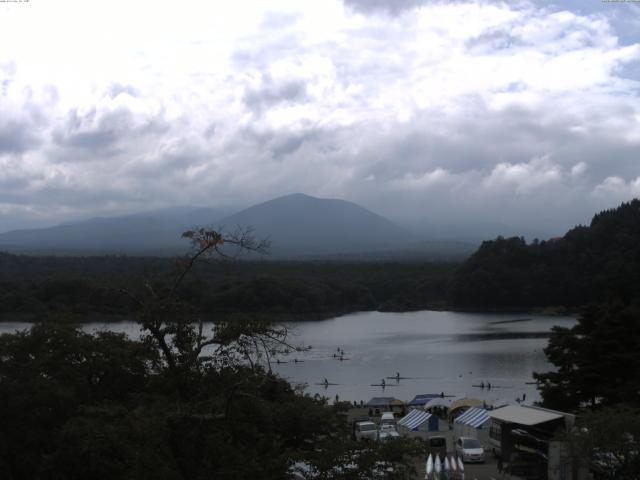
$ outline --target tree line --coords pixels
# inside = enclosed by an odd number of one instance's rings
[[[324,318],[343,313],[366,310],[417,310],[446,304],[446,285],[456,265],[449,263],[379,263],[235,261],[215,259],[205,259],[194,267],[193,271],[180,287],[179,294],[193,306],[195,312],[211,315],[258,312],[291,318]],[[21,318],[38,321],[49,316],[69,315],[77,320],[90,319],[92,315],[104,315],[116,318],[133,315],[138,307],[126,296],[121,295],[120,288],[136,289],[144,283],[163,283],[173,261],[165,258],[112,256],[94,257],[32,257],[0,253],[0,318],[11,319]]]

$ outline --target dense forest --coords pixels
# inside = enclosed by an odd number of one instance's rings
[[[472,308],[525,308],[551,306],[563,306],[575,309],[590,303],[602,301],[612,296],[626,300],[640,297],[640,201],[636,199],[619,207],[596,214],[589,226],[578,226],[568,232],[564,237],[527,244],[523,238],[498,238],[492,241],[486,241],[456,272],[449,287],[449,298],[454,306]]]
[[[292,318],[323,318],[337,314],[362,310],[411,310],[440,307],[446,303],[446,285],[456,265],[447,263],[376,263],[241,261],[210,259],[198,264],[189,278],[181,287],[180,293],[192,306],[195,312],[207,315],[260,312]],[[0,315],[7,319],[38,319],[65,313],[77,318],[90,315],[111,315],[115,318],[131,315],[136,308],[129,298],[119,292],[123,288],[136,289],[146,283],[161,283],[176,269],[175,260],[163,258],[113,256],[91,257],[35,257],[0,254]]]
[[[214,315],[218,314],[259,312],[291,318],[320,318],[360,310],[406,311],[429,308],[528,309],[546,307],[562,307],[575,310],[591,302],[603,300],[612,295],[625,299],[637,297],[640,290],[640,201],[635,200],[595,215],[590,226],[577,226],[561,238],[528,243],[521,237],[501,238],[484,242],[474,254],[462,264],[430,262],[301,262],[209,260],[198,265],[190,279],[181,288],[181,293],[197,313]],[[118,293],[121,288],[133,288],[146,283],[162,282],[175,268],[174,260],[163,258],[115,256],[85,257],[35,257],[0,253],[0,318],[40,319],[64,313],[79,317],[90,315],[128,316],[136,310],[130,299]]]
[[[640,297],[640,201],[634,200],[617,208],[596,214],[589,226],[579,226],[569,231],[564,237],[528,243],[521,237],[501,238],[484,242],[472,256],[461,264],[441,262],[298,262],[209,259],[198,264],[191,276],[181,287],[180,293],[191,305],[195,313],[210,315],[259,312],[276,317],[291,319],[325,318],[333,315],[362,310],[408,311],[431,308],[474,309],[511,309],[515,310],[557,307],[573,310],[612,296],[625,300]],[[119,318],[133,314],[136,308],[129,298],[121,294],[121,288],[137,289],[141,285],[162,282],[175,268],[175,260],[165,258],[114,256],[86,257],[35,257],[0,253],[0,318],[36,320],[64,314],[77,318],[92,315],[107,315]]]

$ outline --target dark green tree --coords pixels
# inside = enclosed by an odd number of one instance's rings
[[[35,325],[28,331],[0,336],[0,478],[9,480],[36,479],[241,479],[248,478],[280,479],[289,477],[298,464],[309,478],[370,478],[374,471],[387,478],[404,478],[412,472],[412,456],[422,451],[422,443],[402,441],[371,445],[356,444],[350,440],[344,412],[348,404],[328,405],[325,399],[307,396],[270,371],[271,355],[297,348],[288,342],[286,329],[255,317],[221,319],[208,331],[183,294],[183,283],[196,264],[209,254],[228,255],[228,246],[259,251],[263,246],[246,233],[225,237],[212,230],[186,232],[195,249],[179,261],[169,281],[149,281],[139,288],[122,290],[136,304],[142,333],[140,341],[112,333],[89,334],[70,324],[44,323]]]
[[[636,304],[619,301],[612,301],[602,305],[589,307],[580,316],[576,325],[571,328],[555,327],[545,352],[550,362],[556,367],[556,371],[534,374],[535,379],[540,382],[540,390],[545,406],[562,409],[573,410],[584,407],[594,408],[621,404],[640,407],[640,307]]]
[[[569,431],[563,431],[559,436],[559,440],[563,441],[572,455],[575,467],[587,468],[593,472],[595,478],[599,480],[636,480],[640,475],[640,411],[631,409],[619,408],[605,408],[598,411],[590,411],[584,412],[578,417],[576,427]]]

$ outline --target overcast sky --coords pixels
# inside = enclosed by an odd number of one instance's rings
[[[640,3],[592,0],[564,1],[481,2],[410,0],[171,1],[164,2],[32,0],[24,3],[0,2],[0,231],[100,215],[113,215],[177,205],[244,206],[292,192],[352,200],[396,220],[451,223],[496,222],[557,233],[577,223],[588,221],[594,212],[640,195]]]

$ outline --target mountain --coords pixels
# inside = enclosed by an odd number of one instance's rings
[[[268,258],[276,259],[390,261],[437,260],[463,260],[476,248],[472,243],[437,240],[427,241],[391,221],[356,204],[345,200],[317,198],[299,193],[279,197],[253,206],[233,214],[228,209],[180,207],[108,218],[101,217],[45,228],[13,231],[0,234],[0,250],[16,253],[47,255],[89,255],[112,254],[147,255],[173,255],[186,251],[188,244],[181,236],[181,232],[195,227],[208,226],[230,234],[239,227],[251,227],[257,239],[268,238],[271,243]]]
[[[120,253],[154,255],[172,254],[183,251],[188,247],[187,241],[180,238],[181,233],[189,228],[199,225],[213,225],[216,221],[230,213],[229,210],[210,208],[178,207],[155,211],[108,218],[102,217],[40,229],[17,230],[0,234],[0,249],[6,251],[33,254],[91,254]]]
[[[271,242],[270,258],[288,258],[340,256],[376,252],[405,248],[417,239],[408,232],[385,218],[351,202],[341,200],[316,198],[302,194],[293,194],[274,199],[251,207],[232,215],[220,209],[183,207],[109,218],[101,217],[47,228],[11,231],[0,235],[0,250],[32,254],[92,254],[117,253],[155,255],[173,254],[184,251],[188,245],[179,235],[187,229],[204,225],[222,229],[229,234],[239,227],[252,227],[257,238],[269,238]]]
[[[528,244],[522,237],[502,238],[484,242],[480,247],[456,272],[450,286],[453,303],[460,307],[520,308],[559,306],[574,308],[611,298],[620,298],[624,300],[640,300],[640,200],[635,199],[614,209],[603,211],[594,216],[589,226],[576,226],[562,237]]]
[[[292,258],[315,256],[328,256],[360,254],[366,252],[387,251],[406,247],[417,239],[412,234],[387,219],[351,202],[337,199],[321,199],[302,194],[291,194],[253,206],[223,219],[219,223],[227,231],[231,231],[238,226],[251,226],[257,238],[267,238],[271,241],[270,256],[277,258],[285,257]]]

